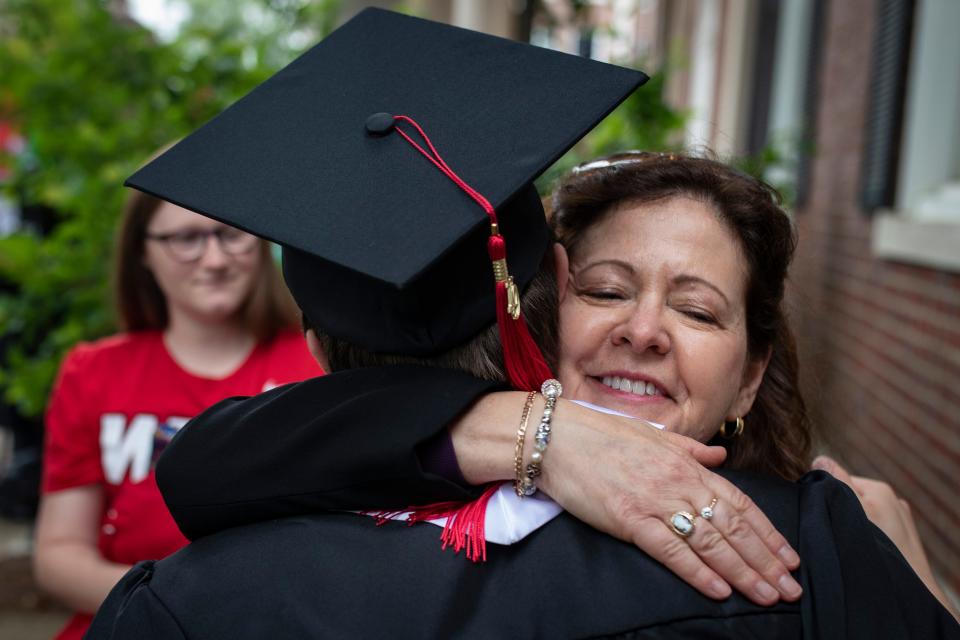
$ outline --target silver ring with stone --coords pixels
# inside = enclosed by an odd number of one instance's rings
[[[705,520],[711,520],[714,515],[714,508],[718,502],[718,498],[713,498],[708,506],[706,506],[700,509],[700,516]]]
[[[669,525],[674,532],[681,537],[686,538],[690,536],[695,531],[695,516],[689,512],[683,511],[673,513],[669,520]]]

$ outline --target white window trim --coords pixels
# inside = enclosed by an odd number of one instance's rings
[[[960,23],[960,4],[953,0],[927,0],[918,4],[913,39],[914,45],[905,110],[904,132],[900,170],[898,176],[896,209],[879,212],[872,223],[872,246],[874,254],[879,257],[951,271],[960,271],[960,161],[958,149],[960,141],[960,77],[956,72],[960,51],[960,40],[956,37],[954,24]]]
[[[886,210],[875,216],[872,226],[872,251],[878,257],[944,270],[960,272],[960,221],[931,221],[914,218],[904,212]]]
[[[686,147],[693,148],[709,144],[714,130],[714,108],[715,83],[718,69],[716,65],[720,23],[720,3],[715,0],[710,0],[702,5],[701,10],[698,14],[692,44],[691,66],[689,76],[689,105],[690,117],[687,124],[686,139]]]

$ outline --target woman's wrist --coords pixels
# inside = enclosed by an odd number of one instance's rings
[[[537,480],[538,489],[556,500],[565,465],[574,460],[569,456],[577,456],[576,443],[580,441],[579,429],[585,425],[577,424],[577,413],[584,409],[570,400],[559,398],[554,408],[551,425],[550,454],[544,458],[541,464],[541,472]],[[531,414],[531,421],[538,419],[542,414],[545,407],[544,398],[538,393]],[[528,429],[525,451],[526,462],[528,463],[534,446],[536,434],[534,429]]]
[[[528,395],[518,432],[518,444],[515,454],[515,492],[521,497],[533,495],[537,490],[537,484],[542,473],[545,456],[551,438],[553,415],[562,391],[560,383],[553,378],[543,383],[540,393],[532,392]],[[543,407],[538,420],[533,418],[536,428],[531,431],[533,442],[528,446],[519,446],[527,436],[527,428],[534,402],[537,397],[541,398]]]
[[[526,448],[526,431],[529,424],[529,420],[533,402],[537,393],[533,391],[528,393],[526,398],[517,433],[517,440],[514,453],[514,489],[518,496],[522,497],[526,495],[526,475],[524,471],[524,452]]]
[[[450,427],[450,433],[460,470],[468,483],[475,485],[498,481],[512,480],[514,476],[514,451],[516,443],[517,429],[527,395],[525,392],[508,391],[491,393],[481,398]],[[537,397],[531,410],[531,421],[542,412],[543,401]],[[525,443],[525,456],[529,458],[530,442]]]

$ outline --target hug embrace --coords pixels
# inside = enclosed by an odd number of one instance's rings
[[[166,559],[137,564],[110,594],[91,626],[90,638],[349,637],[959,637],[960,632],[910,530],[874,526],[856,496],[873,486],[851,478],[854,490],[821,470],[808,473],[812,438],[797,384],[797,359],[783,307],[785,279],[797,239],[771,188],[716,161],[679,154],[623,153],[579,166],[556,186],[548,218],[531,181],[646,79],[641,73],[390,13],[369,9],[127,181],[131,186],[282,244],[285,278],[301,311],[309,349],[328,375],[217,404],[181,430],[157,464],[157,481],[174,518],[192,544]]]

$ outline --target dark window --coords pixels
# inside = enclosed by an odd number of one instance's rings
[[[868,213],[880,208],[893,206],[901,142],[901,136],[915,2],[911,0],[878,0],[870,80],[868,109],[865,124],[865,143],[861,179],[861,205]]]
[[[777,27],[780,16],[780,0],[762,0],[758,6],[756,29],[757,37],[753,59],[753,88],[750,109],[751,118],[748,124],[747,139],[747,154],[753,156],[759,155],[767,144],[768,123],[771,98],[772,80],[775,61]]]
[[[810,23],[810,32],[807,63],[804,82],[805,86],[803,100],[803,123],[799,142],[800,146],[798,160],[796,194],[794,206],[799,211],[805,206],[810,192],[812,165],[812,161],[815,154],[816,122],[823,48],[824,44],[824,26],[827,0],[814,0],[814,6]]]

